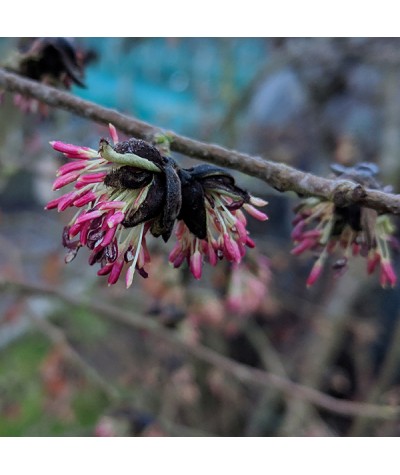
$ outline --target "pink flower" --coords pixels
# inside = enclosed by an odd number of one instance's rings
[[[57,37],[41,38],[21,38],[18,47],[19,50],[17,54],[14,53],[6,63],[6,68],[30,79],[36,81],[59,88],[66,89],[70,89],[73,83],[81,87],[85,87],[83,81],[85,64],[90,57],[90,52],[89,54],[78,49],[69,38]],[[26,113],[38,113],[43,116],[48,116],[48,106],[35,99],[26,97],[20,94],[14,94],[14,105]]]
[[[63,244],[68,250],[65,262],[71,262],[81,247],[87,247],[91,252],[89,258],[89,265],[100,264],[98,275],[107,275],[109,285],[116,284],[125,268],[127,287],[131,286],[135,270],[146,278],[145,265],[151,260],[146,247],[146,236],[151,226],[144,216],[135,226],[127,227],[125,221],[144,205],[151,185],[151,176],[140,183],[144,186],[135,189],[110,186],[108,177],[115,173],[115,165],[97,151],[90,148],[54,141],[52,147],[72,160],[59,168],[53,188],[57,190],[73,184],[72,190],[48,203],[46,209],[57,209],[63,211],[68,208],[76,208],[77,212],[65,229],[63,235]],[[114,127],[110,125],[110,133],[117,143],[118,137]],[[133,169],[136,176],[141,179],[141,170]]]
[[[115,284],[124,273],[126,286],[131,287],[135,271],[147,278],[145,266],[150,260],[146,242],[149,233],[168,242],[177,219],[176,236],[178,241],[169,258],[174,267],[179,267],[186,261],[194,277],[201,279],[203,259],[214,265],[222,258],[234,263],[240,263],[246,252],[246,248],[255,246],[246,228],[247,222],[243,210],[259,220],[265,221],[268,217],[255,206],[265,206],[265,201],[251,196],[244,190],[235,185],[234,179],[224,170],[204,164],[188,170],[180,169],[171,157],[161,155],[157,148],[141,140],[131,139],[119,143],[116,129],[110,125],[110,133],[115,143],[113,147],[104,139],[100,140],[99,151],[58,141],[51,142],[52,147],[71,160],[59,168],[52,188],[57,191],[68,186],[68,191],[47,204],[46,209],[56,209],[60,212],[75,207],[76,213],[64,230],[63,243],[68,250],[66,262],[72,261],[81,247],[86,247],[90,250],[89,265],[100,264],[98,275],[107,276],[109,285]]]
[[[396,276],[390,260],[389,246],[395,246],[395,240],[393,236],[394,229],[389,217],[385,215],[378,215],[377,211],[353,205],[345,208],[336,207],[333,203],[314,198],[309,198],[302,201],[297,208],[297,213],[293,222],[292,238],[295,244],[291,254],[299,255],[306,251],[311,251],[319,256],[311,271],[307,281],[307,286],[313,285],[321,275],[324,262],[337,251],[339,255],[332,265],[336,278],[346,271],[350,257],[359,256],[367,258],[367,273],[372,274],[377,266],[381,265],[381,272],[380,281],[382,286],[390,285],[394,286],[396,282]],[[369,164],[362,164],[350,169],[337,165],[333,166],[335,170],[339,170],[347,179],[352,179],[371,188],[379,188],[374,178],[377,168]]]
[[[226,306],[229,311],[242,316],[248,316],[252,313],[257,312],[268,294],[268,288],[271,278],[270,264],[267,258],[259,255],[254,258],[251,263],[232,264],[227,293],[226,302]]]
[[[306,283],[307,287],[311,286],[317,281],[321,274],[323,269],[323,261],[320,259],[318,259],[313,266]]]
[[[388,284],[392,287],[394,287],[396,283],[397,279],[397,278],[394,271],[390,261],[387,259],[383,259],[381,263],[381,274],[380,281],[382,286],[384,287]]]
[[[254,244],[246,228],[247,222],[243,209],[260,221],[268,220],[268,216],[254,207],[267,205],[264,200],[250,196],[247,192],[236,185],[234,179],[225,170],[209,165],[201,165],[191,169],[179,171],[182,187],[182,206],[178,217],[179,221],[176,230],[177,243],[170,254],[169,259],[175,268],[179,267],[186,261],[195,278],[199,278],[203,261],[207,261],[214,267],[219,260],[224,258],[233,263],[240,263],[246,253],[246,247],[254,248]]]

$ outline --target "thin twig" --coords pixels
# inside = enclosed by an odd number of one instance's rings
[[[137,329],[145,331],[169,343],[189,355],[218,368],[234,377],[241,382],[263,387],[271,386],[294,398],[312,403],[316,406],[338,414],[351,416],[360,415],[367,417],[381,419],[392,419],[400,416],[400,408],[396,407],[367,404],[337,399],[314,389],[298,384],[278,375],[273,374],[238,363],[204,346],[185,342],[172,331],[164,328],[154,321],[143,317],[132,312],[126,312],[104,303],[87,302],[78,297],[66,294],[54,288],[42,285],[25,282],[8,281],[0,280],[0,289],[13,291],[18,293],[47,295],[61,300],[69,305],[88,308],[102,318],[110,319]]]
[[[367,397],[368,402],[373,403],[377,403],[393,382],[398,374],[398,370],[400,361],[400,321],[399,319],[393,332],[393,336],[381,367],[378,376]],[[370,420],[366,419],[360,416],[354,421],[352,428],[350,430],[348,435],[352,437],[366,436],[371,428],[370,425]]]
[[[348,180],[331,180],[300,171],[286,165],[269,161],[259,157],[252,156],[222,147],[218,145],[206,143],[181,136],[171,131],[163,131],[172,139],[171,150],[181,153],[187,156],[239,171],[262,180],[280,192],[291,191],[303,196],[316,196],[332,201],[341,206],[352,204],[357,204],[375,209],[381,212],[400,214],[400,196],[375,190],[366,189],[360,185]],[[77,115],[104,124],[112,123],[121,131],[129,135],[149,140],[156,134],[160,132],[159,128],[142,121],[126,116],[112,109],[102,107],[94,103],[76,97],[69,93],[25,78],[0,68],[0,87],[7,91],[16,92],[36,99],[53,107],[67,110]]]
[[[255,325],[250,322],[245,328],[245,332],[250,341],[259,354],[262,360],[265,369],[288,379],[288,372],[286,366],[265,333],[260,332]],[[265,391],[259,405],[255,410],[253,415],[253,419],[248,426],[246,435],[251,436],[258,436],[259,424],[259,420],[263,419],[265,425],[266,413],[271,418],[282,400],[282,393],[274,387],[274,390]],[[328,436],[332,436],[333,434],[321,418],[314,406],[309,412],[308,422],[318,426],[323,433]],[[288,404],[290,409],[292,401],[288,394],[284,394],[286,404]]]
[[[350,302],[362,284],[362,280],[355,278],[348,272],[342,279],[336,281],[337,285],[329,288],[324,305],[324,310],[316,310],[316,314],[311,317],[312,324],[308,335],[305,354],[301,364],[299,378],[302,384],[318,389],[322,386],[327,375],[327,368],[331,367],[332,363],[340,350],[349,324],[349,316],[347,312]],[[313,408],[308,401],[299,401],[293,398],[286,415],[286,420],[281,430],[281,435],[297,434],[304,429]]]
[[[69,342],[64,332],[60,329],[45,319],[38,318],[31,313],[29,316],[36,326],[53,344],[60,345],[64,350],[66,355],[76,367],[77,367],[95,384],[100,388],[110,401],[114,402],[120,400],[120,393],[113,385],[108,383],[99,373],[96,369],[91,366],[72,346]]]
[[[245,435],[250,437],[259,436],[262,430],[268,430],[270,424],[275,422],[276,414],[279,410],[279,407],[282,403],[282,392],[275,388],[265,388],[251,415],[247,424]],[[243,330],[253,347],[259,355],[264,369],[283,377],[287,378],[287,374],[285,365],[266,334],[262,332],[255,324],[249,321]]]
[[[46,319],[40,319],[33,315],[29,315],[35,324],[50,341],[55,344],[61,345],[65,351],[67,356],[75,366],[79,368],[93,383],[99,387],[108,398],[112,404],[116,405],[122,401],[126,402],[126,393],[119,390],[119,388],[110,383],[91,365],[77,352],[69,342],[66,335],[61,329],[54,325]],[[157,420],[163,428],[172,435],[179,436],[197,437],[204,436],[208,437],[214,435],[210,433],[174,423],[172,419],[159,414]]]

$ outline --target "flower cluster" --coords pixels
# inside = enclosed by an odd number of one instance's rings
[[[219,259],[225,258],[233,262],[240,262],[245,253],[245,247],[255,247],[246,230],[246,220],[242,208],[257,219],[264,220],[268,217],[254,207],[267,204],[262,200],[251,196],[236,185],[234,179],[222,169],[204,164],[188,170],[180,169],[171,157],[161,155],[157,148],[142,140],[132,139],[120,142],[115,128],[110,124],[110,132],[114,146],[104,139],[100,140],[99,150],[64,143],[59,141],[51,142],[52,147],[71,160],[59,168],[53,189],[57,190],[73,184],[72,190],[49,202],[45,209],[56,209],[60,212],[70,208],[78,209],[63,233],[63,244],[68,250],[65,261],[71,262],[82,246],[90,249],[89,264],[101,264],[97,275],[108,275],[108,284],[116,283],[125,268],[126,287],[130,287],[136,270],[143,278],[147,276],[146,265],[150,260],[146,239],[149,233],[168,242],[177,220],[176,234],[177,242],[169,257],[174,267],[178,267],[186,260],[195,279],[201,277],[202,261],[207,260],[214,266]]]
[[[201,165],[191,169],[179,171],[182,187],[182,206],[178,217],[179,221],[176,231],[177,242],[170,255],[169,260],[177,268],[186,260],[194,277],[200,280],[202,273],[202,260],[207,260],[211,265],[215,266],[219,259],[224,258],[231,262],[239,263],[245,254],[246,246],[251,248],[255,246],[246,228],[247,221],[241,207],[255,218],[262,221],[266,220],[267,216],[254,207],[268,204],[261,199],[250,196],[247,192],[236,186],[234,179],[220,168],[208,165]]]
[[[229,278],[229,283],[227,288],[226,305],[227,310],[241,316],[248,316],[260,309],[264,300],[268,294],[268,290],[271,279],[271,273],[269,260],[265,256],[259,255],[249,263],[233,264]]]
[[[320,276],[327,258],[335,252],[339,250],[339,256],[334,262],[332,266],[335,271],[335,276],[340,276],[347,270],[349,257],[359,255],[367,259],[367,274],[373,273],[376,267],[380,264],[380,282],[383,287],[389,284],[394,287],[397,279],[391,261],[389,246],[397,246],[394,236],[394,228],[388,216],[384,214],[380,215],[374,210],[355,205],[344,207],[335,206],[332,202],[324,201],[318,198],[313,197],[304,199],[296,209],[296,215],[293,221],[293,228],[291,236],[295,244],[292,254],[299,255],[306,251],[311,250],[318,255],[307,280],[307,286],[313,285]],[[340,178],[346,178],[371,188],[377,189],[381,188],[375,179],[378,169],[374,164],[363,163],[351,168],[334,165],[333,169]]]
[[[83,80],[85,63],[90,59],[90,54],[77,49],[69,39],[60,37],[54,37],[50,38],[22,38],[18,46],[18,51],[12,54],[5,64],[5,68],[15,72],[26,77],[55,87],[69,89],[73,83],[81,87],[85,87]],[[39,102],[35,99],[25,97],[20,94],[14,94],[14,104],[25,112],[39,112],[43,115],[47,115],[47,106]]]

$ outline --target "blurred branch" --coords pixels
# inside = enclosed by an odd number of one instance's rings
[[[274,423],[274,419],[279,411],[279,406],[282,402],[282,392],[275,388],[264,388],[264,392],[261,395],[259,400],[256,404],[247,424],[245,435],[249,437],[255,437],[260,436],[263,430],[267,430]],[[250,320],[244,328],[245,334],[254,348],[260,356],[263,366],[266,370],[274,373],[282,377],[287,378],[287,374],[285,366],[279,355],[273,346],[268,336]]]
[[[400,214],[400,196],[379,191],[366,189],[360,185],[348,180],[333,180],[315,176],[295,169],[285,165],[224,148],[218,145],[205,143],[181,136],[171,131],[164,131],[172,139],[171,150],[181,153],[187,156],[239,171],[262,180],[279,191],[292,191],[303,196],[317,196],[334,202],[341,207],[351,204],[357,204],[375,209],[381,212]],[[121,131],[129,135],[149,140],[161,129],[142,121],[124,115],[112,109],[106,108],[54,88],[35,81],[29,80],[0,68],[0,87],[11,92],[16,92],[36,99],[50,106],[63,109],[88,119],[105,124],[112,123]]]
[[[322,311],[316,308],[310,319],[311,324],[306,342],[306,350],[304,358],[301,362],[299,379],[304,385],[318,389],[324,384],[330,368],[341,348],[351,318],[348,313],[350,303],[361,287],[363,282],[361,278],[355,278],[348,272],[341,280],[336,281],[337,285],[328,287]],[[286,420],[281,429],[281,435],[297,434],[304,429],[313,408],[308,401],[300,401],[293,398],[286,415]]]
[[[266,334],[264,333],[251,322],[249,322],[244,331],[252,344],[260,356],[265,369],[285,378],[289,378],[286,366]],[[273,387],[273,391],[269,388],[264,393],[254,411],[253,416],[248,425],[246,435],[249,436],[259,436],[260,424],[262,420],[261,426],[268,426],[269,421],[273,422],[277,412],[281,403],[282,392]],[[326,436],[331,436],[333,435],[321,418],[314,407],[308,412],[308,422],[318,426],[320,431]],[[290,410],[292,403],[292,398],[287,394],[283,394],[286,403]]]
[[[61,345],[64,350],[66,355],[77,368],[95,384],[99,387],[112,403],[116,405],[122,402],[126,402],[126,394],[121,392],[118,388],[104,379],[102,375],[81,356],[72,346],[69,342],[66,335],[62,330],[45,319],[40,319],[30,313],[30,317],[34,323],[51,342],[56,345]],[[172,435],[178,436],[197,437],[203,436],[208,437],[215,435],[189,427],[174,423],[172,419],[160,414],[156,416],[157,422]]]
[[[369,403],[377,403],[382,397],[399,374],[400,354],[400,319],[399,319],[395,328],[393,336],[389,347],[386,352],[385,358],[381,367],[376,381],[367,397]],[[352,427],[349,432],[349,436],[354,437],[367,436],[368,432],[370,429],[370,421],[359,415],[354,422]]]
[[[78,297],[67,294],[48,286],[26,282],[6,281],[3,278],[0,282],[0,290],[6,290],[24,294],[41,295],[47,295],[61,300],[69,305],[86,308],[100,316],[149,333],[167,342],[185,353],[220,369],[244,383],[249,383],[263,387],[275,387],[287,395],[311,403],[316,406],[338,414],[352,416],[359,416],[382,419],[392,419],[400,416],[400,407],[372,405],[337,399],[316,390],[291,381],[283,377],[238,363],[202,345],[187,343],[177,336],[173,331],[165,329],[153,320],[145,318],[137,314],[124,311],[104,303],[88,302]]]
[[[80,354],[72,347],[63,331],[45,319],[38,318],[31,313],[29,317],[39,329],[53,344],[61,346],[65,352],[66,355],[74,365],[78,367],[93,383],[100,387],[105,395],[112,401],[117,401],[120,397],[119,391],[114,386],[110,384],[99,374],[97,370],[84,360]]]

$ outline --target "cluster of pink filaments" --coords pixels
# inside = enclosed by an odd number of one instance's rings
[[[144,277],[148,276],[143,267],[151,260],[146,245],[146,235],[150,226],[147,222],[131,228],[126,228],[122,223],[127,216],[136,211],[145,200],[150,184],[140,189],[117,189],[106,186],[104,180],[107,175],[113,168],[113,164],[102,157],[100,153],[93,149],[56,141],[51,143],[52,147],[72,160],[58,168],[57,177],[53,185],[53,190],[57,190],[74,183],[73,189],[48,203],[46,209],[56,209],[60,212],[68,208],[78,208],[76,213],[64,230],[63,237],[63,244],[68,250],[65,262],[70,262],[75,256],[80,247],[85,246],[91,250],[89,265],[100,263],[100,268],[97,275],[108,275],[109,286],[117,282],[124,268],[127,268],[125,276],[126,286],[130,287],[136,269]],[[118,143],[118,136],[114,127],[110,125],[110,133],[114,143]]]
[[[353,256],[361,256],[367,259],[367,273],[371,275],[380,263],[380,282],[383,287],[389,285],[393,287],[397,280],[391,261],[389,245],[396,246],[395,238],[393,236],[394,228],[388,215],[377,216],[374,226],[366,230],[362,225],[360,230],[356,230],[348,224],[342,225],[339,232],[336,228],[338,217],[335,211],[335,205],[330,202],[322,201],[317,198],[309,198],[304,201],[300,207],[293,222],[293,228],[291,236],[295,244],[291,254],[299,255],[309,250],[317,254],[317,259],[314,264],[307,280],[307,286],[313,285],[320,276],[327,258],[339,250],[341,255],[332,265],[336,277],[342,275],[347,269],[349,259]]]
[[[246,252],[246,247],[254,248],[255,244],[246,228],[247,221],[242,209],[230,209],[233,199],[222,192],[214,191],[205,191],[205,202],[207,225],[207,235],[206,239],[200,239],[192,233],[183,221],[179,221],[176,230],[177,243],[170,254],[169,260],[175,268],[180,267],[182,263],[186,261],[194,277],[200,280],[202,273],[202,265],[204,260],[215,266],[219,260],[224,258],[231,262],[240,263]],[[258,210],[254,206],[263,206],[268,203],[258,198],[250,197],[250,203],[243,204],[243,208],[256,219],[263,221],[268,219],[266,214]]]
[[[268,294],[268,289],[271,279],[270,261],[265,256],[259,255],[253,256],[253,260],[248,263],[232,264],[225,304],[228,311],[241,316],[247,316],[261,308],[263,302]]]

